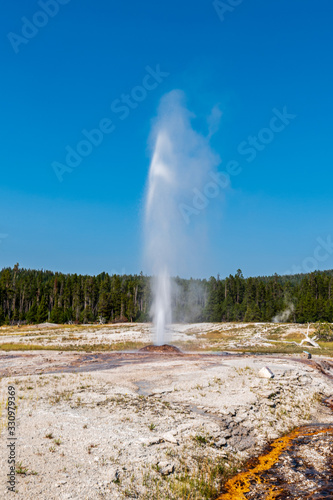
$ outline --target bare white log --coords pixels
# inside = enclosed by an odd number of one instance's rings
[[[311,345],[316,348],[320,348],[319,344],[315,341],[316,337],[312,338],[309,337],[309,332],[310,324],[308,324],[307,333],[302,333],[305,335],[305,339],[302,340],[300,344],[301,346],[306,342],[310,344]]]
[[[309,332],[310,324],[308,324],[307,332],[306,333],[302,332],[305,337],[300,343],[295,342],[297,341],[276,340],[262,338],[262,340],[269,342],[288,343],[293,344],[298,346],[302,346],[304,342],[305,343],[309,343],[311,347],[317,348],[321,348],[319,344],[316,342],[317,336],[315,336],[311,338],[309,336]]]

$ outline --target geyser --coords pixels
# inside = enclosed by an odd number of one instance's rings
[[[152,309],[155,337],[154,344],[161,345],[168,341],[168,326],[171,322],[172,284],[171,277],[178,273],[183,275],[188,270],[186,265],[193,255],[202,235],[196,233],[198,218],[191,224],[186,224],[180,208],[186,203],[191,203],[194,193],[210,180],[209,173],[213,172],[220,159],[210,150],[209,141],[211,134],[212,117],[216,116],[216,108],[210,118],[207,138],[193,130],[191,123],[193,116],[184,105],[184,94],[177,90],[165,95],[161,101],[157,118],[154,124],[151,136],[152,154],[147,187],[145,209],[145,267],[152,276],[152,290],[153,296]]]

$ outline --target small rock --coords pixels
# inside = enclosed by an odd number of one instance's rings
[[[173,436],[171,432],[169,432],[165,434],[164,433],[163,438],[164,440],[173,444],[178,444],[178,443],[177,439]]]
[[[119,470],[119,469],[115,467],[111,467],[106,473],[106,477],[108,482],[113,482],[118,480],[120,475]]]
[[[161,461],[163,462],[158,462],[158,470],[162,476],[166,476],[171,474],[174,472],[175,468],[174,464],[170,463],[166,461]]]
[[[274,377],[274,375],[272,371],[267,367],[263,367],[259,372],[259,376],[262,378],[265,378],[269,379]]]
[[[303,353],[301,355],[302,358],[310,359],[312,358],[312,354],[311,353],[307,351],[303,351]]]
[[[227,441],[225,438],[221,438],[218,442],[215,443],[215,445],[217,448],[221,448],[221,447],[226,445]]]

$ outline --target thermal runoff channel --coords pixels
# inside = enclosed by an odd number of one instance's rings
[[[162,98],[156,119],[153,125],[150,140],[152,153],[146,194],[145,213],[145,266],[152,278],[152,286],[153,300],[151,313],[153,318],[156,345],[161,345],[170,340],[168,325],[172,322],[172,296],[174,285],[171,276],[184,275],[189,256],[193,257],[199,238],[198,229],[202,221],[202,213],[193,207],[193,195],[209,182],[209,175],[216,167],[220,161],[219,157],[211,151],[209,140],[220,114],[215,107],[209,118],[206,136],[195,131],[192,127],[194,116],[185,106],[185,97],[183,92],[176,90],[167,94]]]

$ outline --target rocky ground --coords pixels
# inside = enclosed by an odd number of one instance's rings
[[[35,352],[3,352],[0,356],[1,392],[1,499],[13,495],[6,486],[8,448],[7,409],[8,386],[15,387],[16,403],[16,498],[66,499],[133,498],[146,499],[217,498],[220,488],[220,480],[225,478],[247,458],[261,452],[266,444],[299,425],[315,423],[333,423],[332,411],[320,402],[333,393],[332,381],[313,366],[289,356],[247,356],[208,354],[148,353],[119,354],[115,353],[84,354],[73,352],[39,351]],[[272,379],[260,378],[259,371],[267,365],[274,374]],[[181,331],[183,335],[198,327],[191,325]],[[318,463],[324,459],[318,450]]]
[[[48,349],[85,350],[123,350],[136,349],[151,343],[153,336],[151,324],[143,323],[121,323],[123,324],[99,325],[66,325],[46,324],[29,326],[0,327],[0,348],[8,349],[21,347],[25,349],[42,348]],[[294,349],[304,339],[307,329],[307,325],[294,324],[260,323],[200,323],[196,324],[173,324],[166,333],[165,342],[172,343],[187,351],[200,350],[232,350],[260,348],[281,352],[281,347]],[[315,326],[310,325],[310,334],[314,334]],[[298,352],[303,352],[301,347]],[[326,354],[330,354],[329,349]]]

